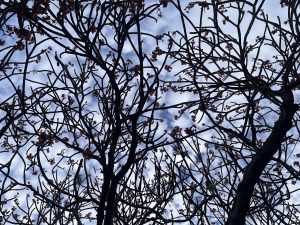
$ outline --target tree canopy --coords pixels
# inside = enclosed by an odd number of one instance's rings
[[[215,0],[199,1],[155,0],[1,0],[0,8],[0,224],[42,225],[47,224],[101,225],[184,224],[238,225],[251,224],[300,224],[299,206],[300,154],[299,150],[300,20],[300,2],[296,0],[255,0],[251,1]]]

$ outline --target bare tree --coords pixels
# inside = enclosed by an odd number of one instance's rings
[[[110,0],[104,1],[54,0],[15,1],[3,1],[1,8],[0,68],[1,102],[1,165],[0,218],[1,224],[176,224],[298,224],[298,203],[294,200],[299,191],[296,185],[299,178],[300,154],[296,153],[299,137],[298,119],[299,57],[299,1],[273,1],[285,14],[275,19],[268,11],[267,1],[160,1]],[[151,28],[169,20],[169,13],[176,17],[175,29],[174,22],[157,29]]]
[[[298,118],[299,119],[297,95],[299,84],[299,3],[295,1],[281,1],[282,11],[286,12],[287,20],[283,21],[279,16],[275,22],[266,14],[268,1],[231,1],[191,2],[185,9],[192,12],[196,7],[200,15],[195,21],[182,8],[179,1],[173,5],[179,12],[183,28],[172,41],[179,49],[174,55],[177,59],[173,67],[179,62],[186,65],[178,74],[179,79],[172,81],[166,81],[166,85],[175,85],[177,90],[184,92],[195,92],[199,102],[187,104],[184,110],[192,112],[198,123],[205,121],[202,128],[186,128],[185,133],[180,132],[173,138],[179,142],[179,152],[182,156],[182,162],[186,168],[187,177],[181,187],[195,188],[186,194],[197,193],[205,197],[206,203],[201,210],[207,213],[200,216],[209,224],[213,218],[217,224],[247,224],[298,224],[299,220],[296,215],[299,209],[297,203],[290,199],[299,190],[294,185],[298,182],[299,164],[296,149],[299,138]],[[208,129],[212,129],[211,138],[207,139],[205,135]],[[200,144],[204,145],[208,152],[202,150]],[[182,115],[182,109],[178,114]]]
[[[143,2],[117,1],[98,2],[94,1],[34,1],[32,6],[26,1],[8,3],[2,16],[7,20],[5,34],[19,39],[5,50],[15,54],[10,60],[2,61],[7,65],[13,65],[12,69],[4,70],[4,79],[10,81],[14,94],[4,101],[8,116],[3,118],[8,128],[2,132],[4,154],[12,153],[9,159],[2,164],[3,187],[2,194],[4,201],[2,212],[3,223],[62,224],[75,223],[82,224],[84,220],[96,221],[97,224],[128,223],[145,223],[154,219],[146,215],[154,214],[158,218],[166,203],[165,197],[172,196],[172,189],[164,186],[165,193],[161,196],[152,190],[154,185],[144,177],[147,154],[164,143],[166,134],[157,134],[159,122],[155,115],[158,108],[159,75],[164,67],[165,62],[157,66],[145,52],[143,44],[144,35],[155,44],[160,38],[153,34],[147,34],[141,24],[146,20],[156,20],[150,16],[157,12],[159,5],[155,4],[144,7]],[[17,195],[10,199],[7,196],[18,191],[23,196],[21,201]],[[17,205],[8,211],[5,206],[11,207],[10,200],[15,200]],[[152,159],[153,165],[158,165],[160,158]],[[18,49],[26,60],[18,59]],[[16,167],[20,170],[16,175],[11,173]],[[21,111],[19,116],[13,116],[15,111]],[[21,77],[22,83],[15,84]],[[18,20],[13,21],[15,13]],[[28,194],[25,201],[23,193]],[[164,62],[169,57],[167,53]]]

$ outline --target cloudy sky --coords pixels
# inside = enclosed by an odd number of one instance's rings
[[[120,45],[116,38],[118,34],[109,21],[102,26],[101,33],[86,31],[89,35],[82,37],[77,28],[83,29],[86,24],[78,27],[66,22],[64,31],[56,21],[51,25],[42,22],[48,30],[48,34],[35,33],[38,46],[30,45],[12,54],[8,68],[0,71],[0,109],[1,127],[7,124],[9,112],[15,116],[22,114],[22,95],[25,102],[31,106],[27,113],[14,122],[15,126],[19,127],[20,137],[12,135],[17,129],[12,128],[2,137],[1,166],[2,191],[1,200],[9,202],[0,207],[11,211],[5,215],[12,222],[11,208],[16,205],[25,210],[17,209],[21,216],[32,211],[32,218],[38,219],[38,208],[47,214],[42,203],[29,205],[38,195],[32,196],[32,190],[51,189],[51,185],[45,185],[54,180],[66,193],[60,194],[69,201],[75,200],[66,194],[75,192],[69,188],[73,185],[75,174],[80,174],[82,181],[77,194],[84,198],[96,198],[100,195],[103,176],[103,168],[96,159],[87,159],[90,150],[94,157],[101,157],[99,146],[104,148],[103,142],[110,138],[108,131],[112,129],[114,122],[108,115],[116,108],[108,95],[113,95],[111,79],[104,67],[108,70],[114,70],[118,87],[123,91],[122,98],[123,115],[131,116],[138,112],[143,92],[147,93],[151,86],[156,93],[143,105],[142,114],[138,119],[139,124],[145,123],[145,129],[140,128],[140,132],[148,133],[152,144],[138,143],[138,153],[148,152],[144,155],[147,168],[142,173],[144,178],[150,182],[156,174],[155,166],[160,165],[163,171],[167,171],[172,163],[178,186],[172,200],[164,206],[166,219],[173,217],[183,218],[186,214],[186,200],[180,191],[187,185],[215,182],[215,186],[207,185],[207,190],[216,188],[224,200],[230,195],[229,187],[220,185],[226,179],[230,179],[229,183],[236,187],[242,177],[241,169],[247,165],[254,153],[241,142],[231,138],[214,128],[216,121],[221,126],[239,132],[251,140],[253,133],[243,130],[245,112],[248,100],[246,95],[212,87],[220,82],[232,83],[244,80],[246,76],[238,63],[234,64],[234,57],[239,57],[237,43],[247,46],[255,46],[266,31],[264,22],[257,20],[249,28],[252,16],[252,9],[249,5],[244,8],[245,14],[238,27],[225,20],[220,13],[215,18],[212,4],[208,8],[196,5],[193,7],[192,1],[175,1],[166,7],[154,8],[159,1],[145,0],[145,6],[153,17],[144,19],[137,28],[136,24],[129,29],[130,34],[124,42],[118,63],[114,64]],[[246,65],[252,76],[268,81],[275,79],[267,71],[253,71],[254,67],[268,60],[272,62],[275,51],[273,46],[263,44],[260,49],[248,53]],[[263,95],[258,95],[255,99],[260,109],[255,116],[261,116],[265,119],[259,124],[267,130],[257,133],[257,139],[263,142],[268,136],[278,117],[279,106],[268,100],[258,100]],[[121,140],[115,155],[114,172],[117,174],[128,159],[129,145],[125,140],[130,140],[130,129],[131,121],[127,121],[121,126],[125,141]],[[287,9],[281,7],[280,1],[266,0],[260,18],[265,17],[277,23],[279,17],[284,28],[289,29],[289,25],[283,23],[287,18]],[[224,149],[226,145],[239,149],[245,148],[243,152],[237,155],[237,166],[236,171],[225,170],[223,157],[229,157]],[[214,204],[220,204],[219,200],[212,200],[206,207],[208,218],[216,224],[221,224],[222,218],[227,216],[226,210],[220,209],[216,213]],[[0,58],[4,58],[18,39],[16,34],[5,34],[2,28],[0,39],[5,41],[0,50]],[[96,211],[92,204],[81,205],[88,224],[95,224]],[[216,40],[216,46],[212,45],[215,34],[208,33],[208,42],[202,36],[205,28],[213,30],[214,23],[218,24],[223,40]],[[289,165],[295,161],[296,144],[287,147],[284,159]],[[225,13],[235,24],[241,17],[236,8],[230,8]],[[191,196],[193,202],[204,202],[204,190],[198,188]],[[99,35],[105,44],[98,43],[94,46],[84,46],[83,37],[94,41],[95,35]],[[207,56],[212,52],[216,55],[233,58],[214,63]],[[190,128],[196,133],[193,137],[187,138],[178,146],[175,136],[184,137],[189,136]],[[128,184],[136,179],[138,167],[134,167],[128,177]],[[55,20],[58,2],[54,0],[51,4],[52,15],[50,20]],[[204,113],[201,98],[206,99],[212,109],[208,113]],[[13,17],[6,22],[6,27],[18,26],[17,18]],[[221,74],[219,78],[215,78],[222,67],[233,72],[227,76]],[[85,191],[93,181],[96,188],[88,197]],[[152,61],[153,51],[160,49],[165,52]],[[225,119],[221,119],[218,110],[225,110],[236,109],[227,113]],[[41,133],[59,135],[52,144],[51,140],[52,135],[42,139]],[[214,180],[210,181],[202,172],[206,166]],[[294,127],[289,133],[296,141],[299,135]],[[293,192],[289,201],[291,205],[298,196],[298,192]],[[89,47],[93,57],[88,61],[85,53]],[[291,183],[281,189],[298,190]],[[38,146],[41,141],[45,142],[45,148],[42,152]],[[104,66],[95,61],[96,57],[104,59]],[[79,169],[79,161],[84,158],[84,169]],[[295,90],[295,102],[299,102],[299,91]],[[43,169],[33,166],[41,160]],[[69,33],[70,37],[60,37],[61,32]],[[204,96],[200,97],[197,87],[202,89]],[[279,36],[274,33],[274,40],[280,42]],[[277,90],[280,86],[275,83],[271,89]],[[221,91],[227,98],[220,97],[217,90]],[[97,22],[101,17],[93,11]],[[190,46],[197,46],[192,50],[193,54],[189,54]],[[204,76],[207,71],[214,75],[210,77]],[[89,6],[83,13],[89,16]],[[264,43],[270,39],[268,31]],[[280,70],[280,65],[274,64],[275,69]],[[261,61],[253,60],[258,54]],[[249,31],[247,38],[243,40],[246,31]],[[233,49],[226,47],[228,43],[232,44]],[[74,46],[73,40],[78,40],[78,45]],[[11,182],[19,184],[15,187],[11,186]],[[138,28],[143,35],[137,36]],[[10,104],[15,110],[9,111]],[[256,7],[262,2],[257,0]],[[168,41],[172,38],[172,47]],[[93,133],[95,138],[88,138]],[[152,111],[154,105],[159,107]],[[196,215],[194,221],[200,220]],[[55,37],[49,40],[48,35]],[[178,153],[186,152],[187,156]],[[216,148],[216,144],[224,146]],[[166,54],[169,49],[171,56]],[[49,192],[49,198],[54,197]],[[27,120],[24,125],[22,120]]]

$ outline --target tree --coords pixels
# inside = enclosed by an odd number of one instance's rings
[[[299,137],[298,119],[299,115],[298,99],[299,75],[299,2],[294,0],[276,2],[284,14],[277,18],[270,14],[268,1],[160,1],[110,0],[104,1],[74,0],[3,1],[0,15],[1,33],[1,93],[1,164],[0,219],[2,224],[225,224],[299,224],[298,206],[294,199],[298,195],[299,165],[297,149]]]

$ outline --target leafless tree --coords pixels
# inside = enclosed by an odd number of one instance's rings
[[[173,5],[179,12],[183,29],[172,39],[178,50],[174,55],[175,59],[173,68],[178,63],[186,65],[178,74],[178,79],[164,82],[170,86],[174,85],[177,91],[194,93],[199,101],[186,104],[185,111],[189,110],[198,123],[203,123],[201,128],[192,127],[179,130],[174,138],[178,143],[177,151],[181,154],[183,164],[187,173],[185,181],[181,185],[190,197],[195,193],[204,197],[205,203],[200,210],[207,215],[200,215],[198,222],[202,218],[206,223],[227,224],[298,224],[298,202],[292,200],[298,191],[296,184],[299,178],[299,155],[296,151],[299,139],[298,122],[299,118],[298,95],[299,81],[299,1],[281,1],[282,11],[286,13],[286,21],[278,16],[274,22],[267,13],[267,1],[229,1],[191,2],[185,9],[192,12],[196,7],[200,14],[197,20],[192,19],[183,9],[179,0]],[[206,138],[205,133],[211,128],[211,138]],[[184,115],[182,108],[178,115]],[[199,204],[194,202],[195,207]]]
[[[295,199],[298,193],[299,165],[297,149],[299,138],[298,88],[300,84],[299,67],[299,4],[296,0],[274,1],[284,14],[277,18],[269,14],[268,0],[245,1],[162,1],[109,0],[105,1],[79,0],[22,0],[1,2],[0,73],[1,98],[0,105],[1,122],[0,199],[0,224],[186,224],[298,224],[299,205]],[[176,16],[176,29],[163,25],[159,32],[150,28],[170,19],[169,12]]]

